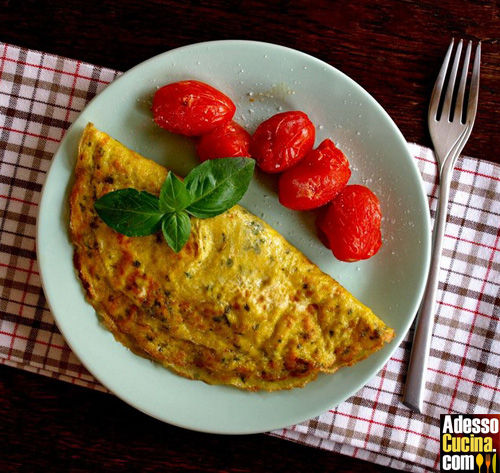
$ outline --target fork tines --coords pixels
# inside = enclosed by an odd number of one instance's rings
[[[463,47],[463,40],[459,41],[456,48],[452,64],[450,70],[449,66],[454,44],[453,38],[448,49],[434,87],[431,99],[429,111],[429,117],[439,121],[443,117],[451,122],[455,118],[459,119],[461,123],[466,123],[475,117],[477,109],[479,86],[479,76],[481,49],[481,43],[479,42],[476,47],[473,67],[470,82],[470,89],[467,107],[468,108],[464,109],[466,84],[467,80],[472,47],[472,41],[468,42],[463,61],[462,71],[458,87],[456,87],[456,80]],[[446,94],[442,93],[447,78]]]

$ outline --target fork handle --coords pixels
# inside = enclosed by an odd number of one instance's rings
[[[412,347],[403,397],[403,403],[408,407],[418,412],[422,413],[425,380],[433,328],[440,269],[440,263],[448,209],[448,204],[451,178],[454,164],[459,153],[446,159],[441,172],[438,205],[433,233],[433,246],[427,283],[418,315]]]

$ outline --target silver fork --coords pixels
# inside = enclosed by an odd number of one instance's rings
[[[455,84],[463,45],[462,39],[458,43],[449,75],[448,83],[444,97],[443,91],[454,43],[452,39],[432,92],[428,116],[428,124],[438,165],[438,173],[440,185],[437,210],[433,233],[433,246],[431,263],[426,287],[418,315],[402,403],[418,412],[422,412],[426,370],[428,362],[430,345],[433,330],[437,291],[439,279],[440,261],[448,208],[449,191],[453,169],[457,158],[463,149],[471,133],[477,110],[480,66],[481,44],[477,44],[469,89],[469,99],[465,109],[465,92],[472,47],[471,40],[467,45],[460,78],[454,101]]]

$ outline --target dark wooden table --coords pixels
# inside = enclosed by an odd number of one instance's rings
[[[427,102],[438,70],[451,36],[483,41],[480,104],[476,125],[464,153],[500,163],[498,149],[499,125],[498,60],[499,14],[495,0],[400,0],[343,0],[334,2],[197,0],[179,2],[152,0],[75,1],[0,1],[0,40],[27,47],[76,58],[117,69],[124,70],[158,53],[190,43],[218,39],[254,39],[276,43],[298,49],[322,59],[343,71],[369,91],[391,115],[408,140],[430,146],[426,125]],[[330,471],[385,471],[383,467],[263,435],[233,437],[202,434],[175,428],[145,416],[112,396],[2,366],[0,372],[0,471],[108,471],[225,471],[229,472]]]

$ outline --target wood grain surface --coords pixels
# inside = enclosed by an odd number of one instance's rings
[[[481,40],[483,50],[479,109],[476,124],[464,153],[499,163],[499,50],[499,12],[496,0],[413,0],[265,1],[197,0],[178,2],[154,0],[64,1],[0,0],[0,40],[121,70],[125,70],[154,55],[182,45],[215,39],[247,39],[273,42],[309,53],[335,66],[360,84],[380,102],[400,128],[407,140],[430,146],[426,123],[428,100],[443,57],[451,37]],[[195,433],[161,423],[131,408],[113,396],[88,390],[0,365],[0,471],[53,472],[115,471],[300,472],[386,471],[386,468],[264,435],[233,437]]]

